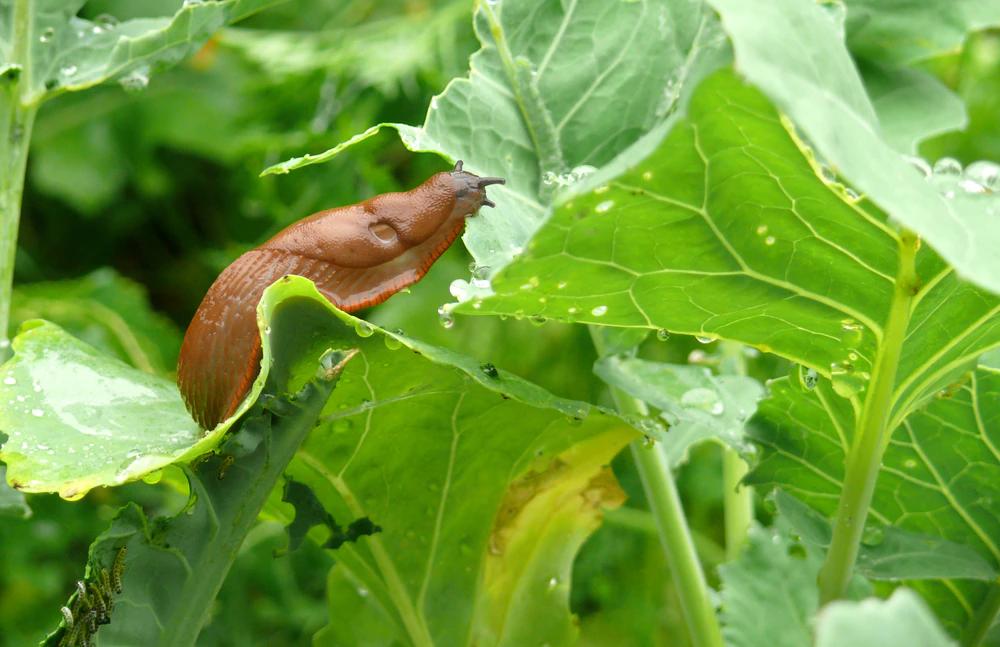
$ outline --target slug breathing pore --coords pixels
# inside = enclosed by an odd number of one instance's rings
[[[234,414],[260,370],[261,348],[255,310],[266,287],[289,273],[309,278],[331,303],[347,313],[381,303],[400,290],[420,280],[436,260],[462,232],[466,218],[475,215],[482,206],[494,206],[484,191],[489,185],[506,183],[503,178],[478,176],[464,171],[460,160],[452,171],[437,173],[412,191],[379,195],[357,204],[319,212],[290,225],[260,246],[241,255],[219,275],[206,294],[186,331],[177,363],[178,385],[189,412],[207,430]]]

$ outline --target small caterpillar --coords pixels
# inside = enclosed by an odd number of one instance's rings
[[[92,639],[100,626],[110,623],[114,605],[114,595],[122,593],[122,580],[127,552],[127,545],[123,545],[116,553],[111,569],[92,564],[88,578],[76,581],[76,596],[71,607],[64,606],[60,608],[63,619],[63,629],[59,647],[89,647],[92,643]]]
[[[496,206],[486,196],[485,187],[506,182],[502,178],[477,176],[465,171],[460,160],[452,171],[436,174],[409,192],[383,194],[357,204],[319,212],[289,226],[262,245],[240,256],[219,275],[204,297],[185,334],[178,362],[178,385],[189,412],[204,428],[210,429],[233,414],[248,391],[259,370],[261,350],[255,310],[265,288],[286,274],[308,277],[331,303],[347,313],[375,305],[420,279],[463,230],[465,218],[474,215],[483,206]]]

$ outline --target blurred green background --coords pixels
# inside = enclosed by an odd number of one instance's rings
[[[44,106],[35,127],[18,248],[14,326],[34,316],[54,320],[85,340],[145,370],[170,376],[185,326],[214,277],[238,255],[302,216],[387,191],[409,189],[447,164],[434,156],[409,154],[391,134],[373,138],[328,162],[284,176],[257,178],[262,168],[297,154],[322,151],[380,121],[420,124],[431,97],[467,70],[467,58],[478,47],[471,28],[471,0],[301,0],[281,4],[217,35],[191,60],[154,76],[145,91],[130,93],[115,85],[64,95]],[[88,545],[124,501],[137,500],[149,513],[173,509],[181,497],[164,482],[96,491],[74,504],[49,496],[29,496],[33,516],[0,523],[0,645],[32,645],[59,621],[59,608],[82,573]],[[614,464],[630,501],[587,542],[577,562],[572,601],[582,627],[582,645],[660,646],[686,644],[660,552],[627,454]],[[504,367],[564,396],[602,402],[604,393],[591,372],[594,350],[584,327],[487,318],[461,319],[450,330],[438,325],[437,306],[450,300],[449,282],[469,278],[468,255],[456,244],[423,282],[365,315],[380,324]],[[285,541],[280,525],[269,521],[252,532],[217,602],[199,645],[305,645],[327,621],[326,577],[335,557],[309,544],[291,555],[273,557]],[[964,163],[1000,156],[1000,32],[975,35],[961,52],[922,64],[967,101],[969,128],[926,142],[921,151],[929,160],[950,154]],[[710,565],[721,561],[721,467],[716,447],[700,447],[680,476],[682,495],[704,559]],[[119,18],[172,14],[181,0],[95,0],[86,6],[87,17],[109,14]],[[675,360],[714,352],[686,338],[645,341],[644,355]],[[762,358],[750,359],[763,377],[782,369]]]

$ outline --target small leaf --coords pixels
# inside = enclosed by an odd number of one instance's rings
[[[676,466],[686,462],[690,448],[706,440],[715,440],[744,453],[748,450],[743,427],[756,410],[757,402],[765,393],[761,384],[752,378],[732,375],[715,376],[706,368],[687,365],[676,365],[631,358],[609,356],[597,361],[594,372],[606,382],[660,410],[663,418],[669,425],[667,432],[659,437],[672,465]]]
[[[816,624],[816,647],[882,647],[886,645],[905,645],[917,647],[952,647],[956,644],[947,636],[919,596],[907,589],[897,589],[888,600],[871,598],[858,602],[836,601],[824,608],[818,616]]]

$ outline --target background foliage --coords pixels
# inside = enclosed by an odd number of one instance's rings
[[[48,318],[91,345],[146,372],[170,378],[182,331],[212,279],[239,254],[303,215],[386,191],[410,188],[446,164],[435,156],[410,153],[391,132],[366,139],[324,164],[308,166],[287,175],[258,178],[260,170],[301,153],[323,151],[378,123],[422,124],[432,97],[468,70],[468,58],[478,49],[470,3],[464,0],[299,0],[278,5],[216,35],[190,59],[158,74],[138,93],[112,84],[58,97],[45,105],[35,123],[17,259],[12,329],[29,318]],[[1000,32],[983,30],[968,37],[934,31],[937,40],[909,42],[906,30],[871,31],[852,18],[879,11],[877,3],[856,2],[848,15],[849,43],[882,119],[901,126],[890,134],[894,145],[933,160],[948,155],[966,163],[1000,156]],[[447,329],[438,322],[437,306],[453,300],[454,278],[470,279],[470,253],[456,244],[419,285],[365,315],[372,322],[518,374],[562,397],[610,405],[605,384],[591,371],[597,356],[585,326],[517,318],[522,283],[545,273],[545,246],[560,243],[544,231],[539,264],[517,267],[493,286],[509,303],[491,306],[511,317],[458,317]],[[74,504],[49,495],[29,495],[30,514],[0,523],[0,644],[31,645],[58,623],[58,612],[86,560],[88,547],[122,504],[135,500],[148,515],[176,510],[183,500],[183,476],[168,471],[159,482],[95,490]],[[307,540],[297,552],[273,556],[287,542],[280,524],[292,516],[288,505],[273,500],[242,548],[198,644],[308,644],[314,635],[345,640],[372,618],[360,614],[357,627],[328,626],[328,610],[360,609],[357,584],[333,565],[335,556]],[[580,645],[686,645],[685,632],[641,486],[627,453],[612,462],[627,499],[586,542],[572,567],[571,607],[580,619]],[[712,586],[721,584],[713,567],[723,561],[721,453],[715,444],[702,444],[678,459],[681,496]],[[641,358],[720,368],[718,348],[683,335],[648,335],[639,348]],[[179,5],[149,0],[96,0],[85,5],[85,17],[170,15]],[[776,386],[791,399],[815,397],[798,388],[800,374],[783,360],[750,351],[743,360],[760,380],[793,373]],[[672,54],[677,62],[705,60],[705,72],[728,55],[718,33],[707,31]],[[613,135],[634,136],[691,95],[654,93],[640,99],[649,115],[635,117],[634,130]],[[468,239],[479,268],[494,266],[516,255],[479,229]],[[608,162],[615,148],[596,152],[567,137],[560,152],[565,169]],[[893,101],[903,90],[941,101],[940,121],[914,124],[904,101]],[[511,164],[511,189],[538,192],[538,158]],[[790,557],[762,533],[752,537],[748,556],[770,564]],[[789,346],[806,365],[829,366],[836,349],[805,348],[793,339]],[[824,617],[820,644],[837,645],[842,607]],[[624,390],[640,365],[614,366],[601,376]],[[599,113],[620,122],[614,100],[624,89],[609,86]],[[578,317],[553,317],[585,322],[601,303],[581,293]],[[874,616],[915,603],[899,594],[880,607],[861,610]],[[553,84],[569,84],[574,61],[555,61]],[[779,411],[753,430],[762,444],[782,421]],[[677,322],[662,304],[670,330],[707,333],[695,322]],[[683,178],[686,160],[666,159],[657,171]],[[470,160],[487,155],[492,143],[470,140]],[[775,134],[755,122],[761,114],[751,111],[737,126]],[[0,507],[22,513],[24,501],[0,498]],[[713,119],[695,100],[690,120]],[[588,209],[627,195],[594,197]],[[716,76],[707,91],[737,81]],[[619,37],[606,33],[605,46],[616,49]],[[972,397],[975,387],[962,386],[958,398]],[[765,522],[773,512],[769,503],[758,511]],[[965,124],[954,97],[964,102],[968,117]],[[623,310],[611,302],[609,324]],[[561,114],[571,123],[574,113],[568,104]],[[816,601],[790,600],[800,610]],[[688,374],[661,379],[708,379]],[[574,222],[568,206],[558,217]],[[741,577],[731,566],[721,577]],[[983,15],[972,27],[993,24]],[[664,87],[679,79],[653,79]],[[903,449],[892,460],[909,460]]]

